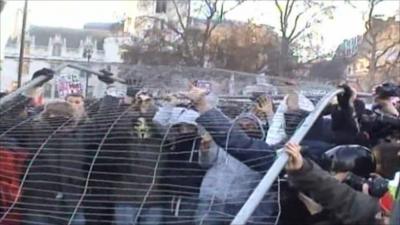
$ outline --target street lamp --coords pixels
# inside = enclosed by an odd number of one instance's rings
[[[87,58],[87,63],[89,67],[91,56],[92,58],[93,52],[93,46],[91,45],[86,45],[84,49],[83,56],[85,58]],[[86,72],[86,80],[85,95],[86,99],[88,96],[88,89],[89,79],[90,73]]]
[[[28,4],[28,0],[25,0],[23,12],[23,14],[22,29],[21,34],[19,58],[18,73],[18,88],[21,86],[22,78],[23,60],[24,58],[25,38],[25,35],[27,18]]]

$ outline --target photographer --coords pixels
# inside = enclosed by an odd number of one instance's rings
[[[330,212],[330,224],[386,224],[382,223],[385,218],[380,218],[380,210],[378,200],[370,196],[354,190],[349,186],[340,182],[328,173],[321,169],[317,164],[310,160],[303,158],[300,152],[300,146],[293,144],[288,144],[285,151],[289,154],[290,157],[286,167],[289,177],[289,181],[299,190],[312,196],[312,199],[322,206],[322,207]]]
[[[361,191],[374,197],[381,198],[388,190],[387,186],[388,186],[387,180],[374,173],[377,172],[382,174],[386,174],[390,173],[393,174],[386,177],[387,178],[393,177],[395,171],[391,165],[387,166],[392,169],[390,170],[380,165],[383,163],[390,163],[390,161],[382,161],[383,157],[378,158],[374,157],[379,153],[374,154],[366,147],[355,145],[341,145],[343,146],[338,146],[328,151],[324,155],[325,157],[326,169],[330,172],[340,181],[347,184],[357,191]],[[376,170],[377,165],[379,164],[380,170]],[[394,160],[398,160],[395,157]]]
[[[394,85],[384,84],[376,88],[376,95],[375,104],[372,110],[367,109],[364,102],[358,99],[355,90],[346,85],[341,86],[345,89],[345,93],[338,96],[338,105],[334,106],[332,112],[332,129],[334,133],[334,142],[338,144],[360,144],[364,146],[373,146],[383,141],[389,142],[396,138],[393,136],[400,127],[400,119],[399,114],[395,106],[395,99],[399,96],[398,87]]]
[[[375,88],[375,103],[372,108],[372,111],[369,112],[367,111],[359,118],[362,129],[367,132],[373,145],[383,142],[391,142],[395,141],[400,137],[397,131],[399,130],[400,126],[400,114],[397,108],[398,103],[400,95],[400,88],[396,85],[392,83],[384,83]]]

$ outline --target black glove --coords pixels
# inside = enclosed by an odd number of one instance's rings
[[[98,79],[103,82],[107,84],[111,84],[115,82],[114,81],[111,77],[114,75],[112,73],[108,71],[103,69],[104,70],[100,70],[100,72],[104,75],[98,75]]]
[[[44,80],[36,85],[36,87],[40,87],[41,86],[45,83],[52,79],[54,77],[55,71],[54,71],[50,69],[44,68],[42,69],[37,71],[32,75],[32,79],[30,80],[33,80],[41,76],[44,76],[45,78]]]
[[[348,85],[344,84],[345,85],[340,85],[339,87],[344,89],[344,93],[338,94],[337,97],[338,103],[341,108],[348,108],[350,105],[350,98],[355,94],[352,89]]]
[[[142,81],[141,79],[132,78],[128,78],[126,81],[127,83],[127,91],[126,95],[130,97],[135,97],[138,92],[143,88]]]

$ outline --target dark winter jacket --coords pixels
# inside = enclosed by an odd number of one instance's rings
[[[198,149],[199,139],[196,137],[188,137],[188,141],[183,141],[184,138],[177,140],[166,145],[166,151],[163,155],[162,159],[165,163],[162,173],[162,183],[167,196],[189,196],[198,195],[203,178],[206,172],[206,170],[199,165],[199,156]]]
[[[346,184],[341,183],[328,173],[322,170],[317,164],[305,158],[303,167],[300,171],[289,172],[289,180],[298,190],[308,194],[318,203],[331,214],[331,219],[329,220],[330,224],[362,225],[369,224],[379,224],[375,222],[375,217],[379,212],[379,207],[378,200],[360,192],[356,191]]]
[[[29,166],[25,173],[27,173],[26,180],[23,184],[22,195],[20,206],[22,209],[22,215],[27,215],[30,213],[36,213],[37,215],[58,216],[59,220],[54,220],[54,224],[63,224],[65,219],[68,220],[76,206],[83,192],[87,174],[84,168],[87,153],[85,147],[81,143],[82,134],[79,129],[66,126],[58,130],[54,127],[44,121],[39,121],[34,124],[34,133],[31,140],[31,148],[28,149],[30,153],[27,165]]]
[[[164,167],[163,162],[160,158],[164,151],[162,144],[161,146],[162,138],[156,132],[152,123],[152,114],[145,115],[130,111],[124,114],[112,129],[111,134],[106,140],[104,150],[109,150],[111,154],[113,171],[118,173],[114,175],[117,179],[113,196],[116,201],[134,204],[153,204],[160,201],[162,195],[160,191],[160,174]]]
[[[93,111],[90,115],[90,120],[85,127],[85,135],[84,142],[88,150],[88,157],[85,159],[87,164],[86,169],[90,172],[89,176],[88,189],[83,203],[86,222],[87,225],[110,225],[113,218],[114,208],[113,193],[115,182],[120,178],[115,175],[119,173],[118,172],[115,167],[112,156],[115,154],[106,144],[107,139],[111,132],[113,124],[119,117],[121,110],[118,99],[111,96],[106,96],[99,101],[99,102],[97,111]]]

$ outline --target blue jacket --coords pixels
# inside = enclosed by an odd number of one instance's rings
[[[199,162],[203,166],[209,168],[202,182],[199,196],[201,204],[205,204],[207,205],[200,208],[208,208],[205,212],[201,211],[198,213],[205,213],[201,215],[207,221],[219,220],[220,217],[209,211],[216,211],[225,214],[228,220],[235,215],[236,215],[248,198],[262,177],[260,173],[253,170],[230,155],[225,151],[213,143],[208,152],[200,152]],[[257,207],[250,220],[255,223],[264,223],[274,217],[275,210],[277,206],[273,203],[276,196],[268,194],[264,198],[261,204]]]

